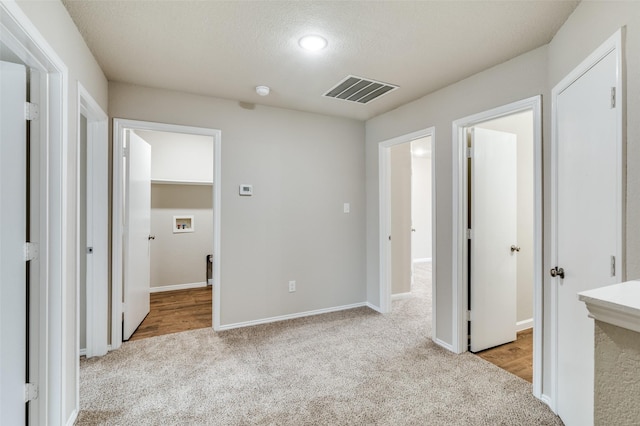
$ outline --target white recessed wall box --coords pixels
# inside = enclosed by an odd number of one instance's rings
[[[239,195],[242,196],[252,196],[253,194],[253,190],[252,185],[248,184],[241,184],[239,187]]]
[[[193,215],[185,215],[181,216],[173,216],[173,233],[190,233],[194,232],[195,228],[194,217]]]

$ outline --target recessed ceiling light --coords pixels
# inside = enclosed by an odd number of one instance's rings
[[[326,47],[328,43],[326,39],[320,36],[316,35],[307,35],[302,37],[299,41],[299,45],[306,50],[313,51],[317,51],[322,49]]]

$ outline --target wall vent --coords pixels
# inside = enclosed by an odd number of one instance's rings
[[[349,75],[323,95],[323,96],[364,104],[366,104],[377,98],[394,90],[399,88],[399,86],[394,85],[360,77]]]

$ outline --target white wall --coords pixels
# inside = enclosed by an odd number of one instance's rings
[[[412,260],[432,259],[432,169],[431,146],[431,136],[411,142],[412,154],[412,226],[415,231],[412,235]]]
[[[341,306],[365,301],[365,258],[364,134],[364,124],[358,121],[258,105],[252,106],[215,98],[117,83],[109,83],[109,115],[115,117],[213,128],[222,130],[221,281],[221,325],[226,325],[325,308]],[[253,197],[239,197],[238,185],[253,184]],[[288,293],[288,280],[297,280],[297,292]],[[345,201],[351,203],[351,213],[342,213]]]
[[[150,283],[151,287],[158,287],[183,284],[206,283],[206,256],[213,253],[213,212],[212,208],[213,200],[212,187],[207,185],[180,185],[152,184],[151,191],[151,234],[156,237],[151,242],[151,260]],[[173,216],[194,215],[194,233],[173,233]]]
[[[78,219],[76,215],[76,166],[77,114],[78,110],[77,99],[77,84],[79,80],[97,102],[106,112],[108,90],[106,78],[76,28],[63,5],[58,1],[17,1],[18,5],[36,28],[48,42],[69,69],[66,99],[68,141],[66,162],[68,166],[65,177],[67,201],[66,207],[68,214],[63,220],[63,229],[67,230],[67,252],[69,256],[64,260],[63,270],[65,275],[62,280],[65,286],[63,290],[63,344],[65,350],[61,370],[64,374],[62,378],[62,418],[66,421],[78,404],[76,396],[76,367],[78,360],[75,356],[77,329],[76,314],[77,310],[76,299],[76,226]],[[60,397],[58,393],[50,396],[52,403]],[[50,372],[55,375],[61,372]],[[50,418],[51,423],[57,421]]]
[[[497,66],[382,115],[366,122],[366,171],[367,219],[367,295],[369,302],[375,305],[379,305],[379,276],[378,193],[378,144],[383,141],[432,126],[436,128],[433,149],[438,160],[434,165],[437,187],[435,196],[437,208],[436,215],[437,236],[436,247],[436,280],[437,327],[434,337],[447,343],[452,343],[452,227],[452,163],[452,138],[451,123],[456,119],[529,97],[546,93],[546,47],[542,47]]]
[[[533,145],[533,113],[529,111],[482,123],[476,127],[516,134],[517,140],[517,244],[521,249],[517,256],[517,322],[533,319],[533,304],[534,284],[533,280],[534,244],[533,234],[534,220],[534,195],[533,186],[534,182]]]
[[[213,138],[209,136],[195,135],[168,132],[146,131],[139,130],[135,132],[151,145],[151,179],[183,181],[190,181],[213,182]]]

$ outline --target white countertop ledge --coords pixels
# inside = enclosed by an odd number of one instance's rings
[[[608,323],[640,333],[640,280],[635,280],[582,292],[578,294],[580,300],[585,302],[591,318]]]

